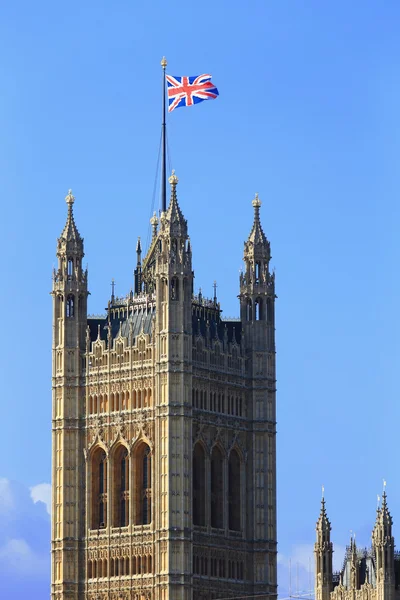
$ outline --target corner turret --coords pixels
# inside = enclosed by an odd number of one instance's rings
[[[394,538],[392,535],[392,529],[393,521],[388,508],[386,491],[384,491],[382,497],[382,506],[378,508],[376,520],[372,534],[372,544],[375,556],[376,564],[376,576],[377,600],[393,600],[395,591],[394,547]]]
[[[316,600],[329,600],[331,592],[333,588],[332,568],[333,546],[330,537],[331,529],[331,525],[327,515],[324,497],[322,496],[320,514],[316,526],[316,542],[314,547],[314,551],[316,562],[316,570],[315,593]]]
[[[254,210],[254,219],[252,228],[248,238],[244,245],[244,255],[245,271],[240,276],[240,292],[239,296],[241,308],[241,320],[243,324],[254,324],[259,321],[266,324],[262,336],[257,340],[258,345],[266,346],[270,349],[274,348],[274,313],[275,291],[275,280],[274,273],[270,273],[269,266],[271,257],[270,244],[265,235],[260,222],[260,212],[261,202],[257,193],[252,203]]]

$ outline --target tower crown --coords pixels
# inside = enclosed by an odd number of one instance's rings
[[[376,520],[373,532],[373,538],[378,541],[378,540],[382,541],[388,538],[392,538],[392,530],[393,520],[389,511],[387,503],[387,496],[384,490],[382,497],[382,504],[380,508],[378,508],[377,513]]]
[[[169,182],[171,186],[171,190],[170,203],[166,212],[161,215],[161,225],[164,230],[172,236],[175,237],[186,238],[188,232],[186,219],[185,219],[178,203],[176,189],[178,182],[178,178],[173,170],[171,175],[169,178]]]
[[[71,256],[77,256],[84,257],[83,243],[83,239],[80,235],[74,220],[73,209],[73,205],[75,201],[75,198],[72,193],[71,188],[65,198],[68,207],[67,218],[64,228],[58,241],[57,255],[64,254]]]
[[[327,515],[325,503],[324,497],[323,499],[322,497],[321,504],[320,514],[316,524],[316,530],[317,532],[321,532],[327,534],[328,536],[331,530],[331,524],[329,519]]]
[[[73,206],[75,199],[70,189],[65,199],[68,207],[67,218],[65,225],[61,234],[57,241],[57,247],[58,269],[53,274],[54,282],[58,284],[68,282],[69,287],[87,283],[87,272],[82,270],[82,260],[84,256],[84,248],[83,239],[80,235],[74,220],[73,210]]]
[[[262,204],[257,192],[252,202],[254,210],[254,218],[253,225],[247,240],[245,243],[244,256],[245,261],[249,256],[259,259],[264,259],[268,263],[271,257],[270,252],[270,244],[262,228],[260,217],[260,208]]]

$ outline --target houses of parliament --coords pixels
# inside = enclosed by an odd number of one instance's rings
[[[277,598],[276,459],[275,278],[270,269],[270,245],[260,223],[260,198],[253,198],[253,225],[244,246],[244,269],[238,284],[240,319],[224,319],[216,294],[211,300],[194,293],[192,262],[192,249],[187,224],[177,199],[178,177],[173,173],[170,178],[170,201],[167,209],[151,219],[152,239],[144,256],[139,239],[136,247],[134,288],[123,298],[112,295],[104,315],[93,317],[87,311],[89,288],[88,271],[83,269],[84,245],[73,215],[74,195],[67,194],[67,220],[57,243],[57,266],[53,272],[52,475],[52,555],[51,596],[52,600],[209,600],[256,596]]]
[[[324,497],[322,500],[320,513],[316,526],[316,540],[314,548],[315,560],[315,600],[398,600],[400,596],[400,553],[395,550],[395,541],[393,535],[393,520],[389,510],[386,492],[384,491],[381,504],[377,509],[375,522],[372,529],[371,544],[369,548],[357,547],[355,537],[351,538],[350,543],[346,548],[342,569],[338,572],[333,572],[333,554],[334,548],[331,539],[331,524],[328,517]]]

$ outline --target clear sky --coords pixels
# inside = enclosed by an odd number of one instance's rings
[[[214,278],[225,316],[238,316],[238,279],[243,247],[252,223],[251,201],[257,190],[262,201],[262,224],[271,243],[277,283],[278,445],[278,496],[280,592],[285,595],[288,588],[288,561],[299,565],[299,588],[308,586],[308,564],[323,483],[339,561],[352,529],[360,544],[368,544],[383,477],[388,481],[388,498],[395,520],[395,535],[400,536],[400,483],[396,445],[400,416],[398,385],[400,357],[399,210],[400,102],[400,3],[396,0],[288,0],[132,2],[128,0],[69,2],[14,0],[0,6],[0,53],[1,293],[0,400],[3,426],[0,438],[0,597],[41,599],[48,596],[50,532],[46,502],[49,490],[51,455],[51,276],[57,240],[66,219],[65,196],[70,186],[76,196],[75,217],[84,241],[89,271],[89,312],[102,312],[108,301],[112,276],[121,295],[131,289],[137,235],[146,243],[153,199],[160,134],[161,100],[161,57],[166,54],[171,75],[212,74],[221,96],[215,101],[176,110],[168,119],[170,158],[180,180],[177,193],[192,239],[196,288],[211,296]]]

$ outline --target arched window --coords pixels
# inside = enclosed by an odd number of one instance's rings
[[[241,505],[240,463],[240,459],[236,450],[232,450],[229,456],[228,467],[228,490],[229,512],[229,530],[240,531],[241,527],[240,509]]]
[[[206,492],[205,487],[205,455],[203,447],[200,443],[197,443],[194,448],[193,457],[193,525],[205,526],[205,496]]]
[[[69,318],[73,317],[74,315],[74,297],[71,293],[69,296],[68,294],[66,305],[66,317]]]
[[[113,525],[116,527],[124,527],[128,525],[129,513],[129,462],[128,453],[125,446],[120,446],[116,452],[114,458],[114,479],[113,510]]]
[[[148,446],[143,453],[143,468],[142,473],[143,477],[142,482],[142,524],[149,524],[151,521],[151,464],[150,449]]]
[[[260,277],[260,262],[256,262],[255,265],[255,282],[256,284],[259,283]]]
[[[145,524],[150,524],[152,516],[151,507],[151,454],[149,446],[143,442],[136,450],[134,454],[134,510],[134,522],[136,525]]]
[[[264,308],[263,301],[261,298],[257,298],[255,302],[254,311],[255,315],[254,313],[255,320],[264,320]]]
[[[176,301],[174,300],[179,300],[179,282],[178,278],[174,277],[171,279],[170,292],[170,299]]]
[[[67,271],[68,279],[71,279],[73,274],[73,259],[69,258],[68,260],[67,267]]]
[[[247,299],[246,306],[246,320],[248,321],[252,321],[252,304],[251,299]]]
[[[92,529],[97,529],[106,527],[107,506],[107,464],[106,455],[103,449],[98,448],[93,455],[92,460],[92,502],[91,504],[92,508],[91,523]]]
[[[221,450],[216,446],[214,446],[211,457],[211,526],[215,528],[224,528],[223,519],[223,458]]]
[[[267,321],[270,323],[274,322],[273,321],[273,303],[271,299],[272,298],[267,298],[266,307],[267,305]]]

